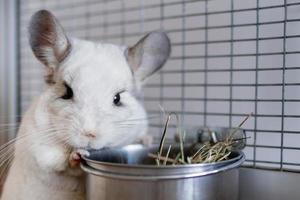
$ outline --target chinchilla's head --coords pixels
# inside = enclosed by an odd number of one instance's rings
[[[40,115],[36,113],[36,122],[40,116],[46,121],[57,138],[65,141],[71,146],[77,148],[83,148],[87,147],[98,148],[109,146],[125,145],[133,141],[145,133],[147,128],[147,117],[144,108],[137,98],[140,87],[147,78],[163,66],[170,53],[170,41],[164,32],[153,32],[145,36],[132,47],[123,47],[110,44],[96,43],[67,37],[63,29],[57,20],[49,11],[41,10],[32,17],[29,29],[31,47],[35,56],[45,67],[45,80],[48,86],[40,99],[44,112]]]

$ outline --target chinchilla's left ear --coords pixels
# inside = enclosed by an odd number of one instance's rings
[[[32,16],[29,28],[29,34],[30,38],[29,39],[32,50],[34,54],[39,61],[45,65],[46,69],[46,74],[45,78],[46,82],[50,84],[54,83],[54,76],[55,72],[58,68],[59,64],[66,58],[69,53],[71,49],[71,44],[62,27],[54,16],[49,11],[45,10],[40,10]]]
[[[170,46],[170,41],[165,32],[152,32],[143,37],[139,42],[132,47],[128,48],[125,53],[128,62],[133,72],[136,79],[140,81],[144,81],[148,77],[161,68],[168,58],[170,54],[171,47]]]

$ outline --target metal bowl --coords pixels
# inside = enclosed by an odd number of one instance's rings
[[[158,146],[147,148],[141,145],[130,145],[122,148],[106,149],[91,152],[90,156],[84,157],[81,166],[84,171],[88,174],[87,178],[87,200],[98,200],[102,199],[111,200],[121,199],[126,200],[138,200],[143,199],[154,200],[172,199],[176,200],[187,199],[208,200],[212,199],[233,200],[238,198],[238,168],[244,160],[244,154],[238,151],[233,152],[228,160],[214,163],[167,166],[156,166],[153,159],[148,157],[148,152],[157,153]],[[173,153],[179,152],[179,147],[173,147]],[[188,151],[188,147],[184,150]]]

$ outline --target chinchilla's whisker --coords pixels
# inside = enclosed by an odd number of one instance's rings
[[[9,160],[13,158],[14,154],[14,149],[10,149],[3,155],[1,155],[0,164],[0,168],[4,168],[3,167]]]
[[[43,128],[48,126],[48,124],[43,125],[42,123],[42,125],[38,125],[36,126],[37,130],[35,132],[18,136],[15,138],[0,146],[0,167],[1,171],[0,174],[0,178],[3,178],[7,171],[9,169],[14,157],[15,148],[15,144],[16,142],[20,143],[24,143],[24,139],[28,138],[29,136],[38,135],[39,135],[39,139],[40,139],[47,143],[60,143],[67,149],[67,153],[73,149],[67,143],[71,137],[71,135],[67,135],[63,137],[56,137],[56,134],[63,131],[68,131],[68,129],[64,128],[53,127],[47,128]],[[5,124],[6,128],[6,130],[10,129],[19,128],[14,124]],[[69,121],[73,123],[71,123],[72,128],[77,129],[79,129],[77,127],[73,126],[74,121],[66,119],[62,119],[65,121]],[[34,148],[34,147],[39,144],[35,143],[34,142],[30,148]],[[25,150],[20,152],[25,154],[29,150],[27,149],[23,149]],[[1,125],[4,127],[4,124]],[[10,126],[9,128],[7,127]]]
[[[0,150],[0,159],[1,161],[1,157],[5,155],[5,153],[11,149],[12,147],[14,149],[15,148],[14,143],[12,143],[4,147]]]
[[[70,122],[70,126],[75,129],[75,130],[80,131],[79,127],[81,127],[81,126],[78,120],[77,119],[72,117],[71,119],[63,118],[55,117],[51,116],[53,117],[50,117],[50,119],[54,119],[62,121]]]
[[[50,119],[54,120],[53,119],[61,121],[63,121],[74,122],[72,120],[68,118],[65,118],[52,116],[48,118]]]
[[[140,123],[129,123],[125,124],[115,124],[116,127],[130,127],[138,125]]]
[[[14,156],[14,151],[12,150],[8,152],[6,156],[6,158],[5,156],[3,160],[2,157],[0,163],[1,161],[0,166],[3,170],[3,165],[4,167],[7,162],[11,162]]]
[[[54,133],[55,132],[50,132],[52,133],[46,134],[40,138],[40,139],[39,143],[34,143],[34,145],[44,144],[48,144],[48,145],[53,143],[57,141],[58,139]]]
[[[12,145],[16,142],[16,141],[26,137],[30,135],[33,135],[33,133],[29,134],[26,134],[18,136],[13,139],[12,139],[6,143],[1,145],[0,148],[0,153],[2,150],[3,149],[7,146]]]
[[[123,122],[138,121],[145,121],[149,119],[154,119],[159,117],[159,115],[152,115],[154,116],[150,116],[145,118],[137,118],[124,120],[113,121],[116,122]]]
[[[4,162],[10,155],[14,153],[14,147],[9,147],[11,148],[8,148],[5,152],[1,154],[1,158],[0,161],[1,161],[0,168]]]
[[[49,116],[49,119],[53,119],[61,121],[71,122],[71,124],[76,123],[78,123],[79,126],[78,120],[76,119],[78,118],[76,118],[71,115],[71,118],[66,118],[55,116]],[[63,110],[67,108],[63,108],[62,110]]]
[[[62,136],[58,137],[57,138],[56,133],[60,132],[61,131],[63,130],[58,131],[54,130],[55,131],[51,131],[49,134],[45,134],[41,139],[42,139],[42,142],[55,142],[55,140],[60,141]],[[64,136],[63,139],[66,138],[72,137],[70,136],[66,135],[68,136]]]
[[[75,129],[76,131],[80,132],[81,130],[81,126],[79,122],[75,117],[74,119],[72,119],[71,127]]]
[[[9,147],[4,150],[6,151],[1,152],[0,157],[0,161],[4,159],[6,156],[8,154],[14,150],[14,146],[9,146]],[[0,165],[1,167],[1,163]]]
[[[20,139],[23,139],[27,137],[27,136],[34,135],[32,132],[31,134],[21,135],[22,137],[15,138],[15,140],[11,141],[10,142],[12,143],[5,147],[6,148],[1,149],[0,160],[0,165],[1,171],[0,178],[3,179],[5,174],[6,175],[8,174],[6,173],[9,169],[11,164],[12,164],[14,156],[15,148],[14,143],[17,141],[23,143],[24,143],[24,141],[20,141]],[[28,150],[29,149],[25,149],[20,153],[22,154],[26,154]]]
[[[134,123],[128,124],[129,123],[125,124],[126,123],[122,124],[116,124],[116,126],[121,126],[119,127],[126,126],[133,126],[138,125],[138,123]]]
[[[0,127],[18,127],[19,129],[20,124],[21,123],[2,123],[1,122]],[[72,122],[78,123],[76,119],[76,121],[70,120],[72,119],[63,118],[52,116],[48,118],[51,119],[57,119],[61,121],[66,121],[70,122],[74,123]],[[40,126],[44,126],[42,125],[47,126],[50,124],[46,123],[48,124],[37,125]]]
[[[120,130],[127,130],[131,128],[130,126],[126,127],[116,127]]]
[[[69,136],[68,138],[64,138],[60,140],[62,144],[67,150],[66,152],[71,152],[72,148],[68,143],[68,142],[70,138]]]
[[[45,141],[45,140],[42,142],[49,142],[50,140],[50,143],[52,139],[53,141],[51,142],[56,142],[56,140],[59,144],[59,142],[63,142],[63,141],[68,139],[73,136],[70,136],[72,135],[61,137],[56,137],[56,135],[51,135],[53,134],[49,135],[48,136],[43,138],[44,139],[49,139]]]
[[[0,178],[3,179],[1,178],[5,178],[6,174],[7,175],[11,165],[14,159],[14,155],[12,154],[10,158],[6,161],[6,163],[2,169],[1,170]]]
[[[71,124],[75,121],[71,120],[75,118],[71,117],[73,118],[65,118],[54,116],[49,116],[50,121],[51,120],[55,120],[67,122],[71,122]],[[49,122],[44,125],[47,126],[52,123],[50,122]]]
[[[0,179],[2,179],[6,177],[4,176],[8,174],[7,173],[14,159],[14,147],[12,146],[4,153],[6,154],[1,154],[0,157]],[[27,151],[23,152],[23,153],[27,153],[25,152]]]
[[[14,139],[8,142],[11,144],[7,144],[6,142],[6,146],[1,149],[0,152],[2,151],[2,154],[0,154],[0,161],[3,160],[3,157],[6,150],[8,152],[5,154],[9,155],[12,151],[12,153],[15,151],[13,151],[15,147],[14,146],[15,142],[17,142],[21,143],[21,144],[25,142],[23,139],[28,138],[26,137],[31,136],[37,134],[37,132],[34,132],[32,133],[19,136]],[[38,136],[42,139],[49,139],[51,138],[57,140],[57,139],[54,134],[53,129],[49,128],[41,131],[40,132],[44,133]],[[36,143],[34,143],[29,147],[33,147],[38,144]],[[29,149],[23,149],[25,150],[21,152],[23,153],[27,153],[25,152]],[[39,132],[38,133],[39,135]]]
[[[9,143],[17,141],[21,139],[23,139],[29,136],[35,135],[39,135],[41,138],[46,137],[53,135],[53,132],[57,130],[52,128],[48,128],[46,129],[41,130],[41,129],[36,132],[31,133],[18,136],[10,141],[8,143]],[[4,145],[8,144],[7,143],[5,144]]]
[[[53,135],[54,142],[61,143],[63,144],[68,142],[69,140],[72,136],[73,135],[66,135],[62,137],[61,136],[59,137],[55,137],[57,136]],[[57,132],[56,130],[55,133]],[[50,138],[51,140],[51,137]]]
[[[5,164],[2,164],[0,176],[0,179],[4,179],[7,174],[7,172],[8,172],[11,165],[13,161],[14,155],[14,153],[11,153],[11,154],[8,158],[4,163]]]
[[[17,141],[25,138],[32,135],[39,134],[35,132],[32,133],[28,134],[26,134],[18,136],[15,138],[0,146],[0,152],[8,146],[12,145]],[[42,130],[41,132],[45,133],[42,135],[42,137],[48,134],[44,134],[51,131],[51,129],[46,129],[48,130]]]

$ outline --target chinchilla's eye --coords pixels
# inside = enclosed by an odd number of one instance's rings
[[[114,96],[113,101],[114,105],[119,106],[121,106],[121,98],[120,93],[118,93]]]
[[[73,97],[73,91],[67,83],[64,83],[65,89],[65,94],[62,96],[61,97],[62,99],[67,100],[74,98]]]

